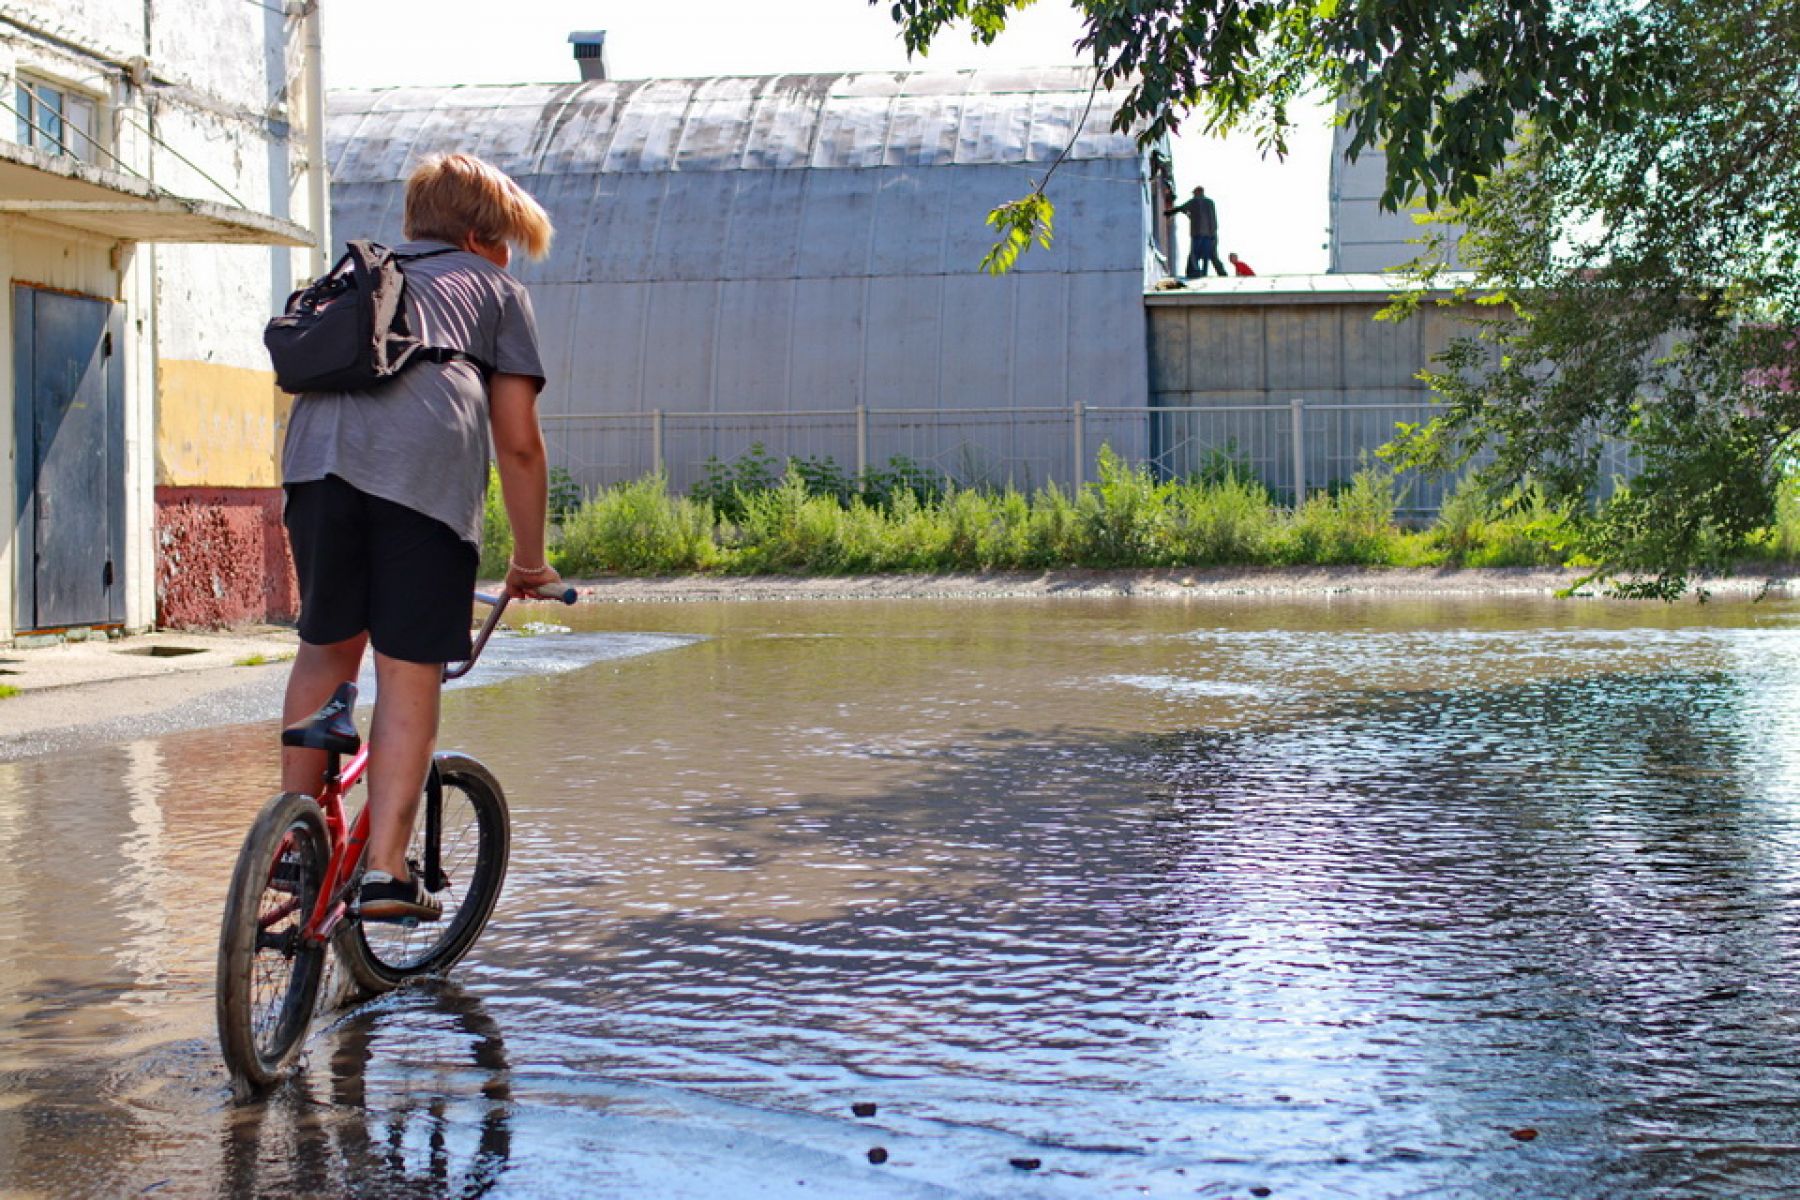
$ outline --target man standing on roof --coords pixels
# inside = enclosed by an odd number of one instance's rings
[[[1228,275],[1226,269],[1217,256],[1218,224],[1214,202],[1205,196],[1204,187],[1194,187],[1191,199],[1180,205],[1165,209],[1165,215],[1185,214],[1189,221],[1190,245],[1184,276],[1190,278],[1205,275],[1209,263],[1221,277]]]

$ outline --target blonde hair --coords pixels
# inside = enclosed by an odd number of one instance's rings
[[[470,235],[483,244],[513,243],[536,261],[548,253],[554,230],[546,210],[503,171],[475,156],[459,154],[435,154],[422,161],[408,179],[405,200],[404,234],[410,240],[436,240],[459,246]]]

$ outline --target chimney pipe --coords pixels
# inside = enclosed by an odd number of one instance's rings
[[[574,48],[574,57],[579,66],[582,81],[605,80],[609,78],[605,48],[606,34],[604,30],[571,32],[568,39]]]

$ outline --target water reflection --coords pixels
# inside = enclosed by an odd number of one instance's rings
[[[1295,1097],[1291,1130],[1318,1147],[1419,1155],[1441,1181],[1487,1195],[1783,1194],[1800,1179],[1791,1150],[1800,1096],[1787,1066],[1800,1052],[1800,1028],[1785,1002],[1786,980],[1800,963],[1800,925],[1791,903],[1800,874],[1800,831],[1791,799],[1746,786],[1740,755],[1762,700],[1732,676],[1621,677],[1368,698],[1299,724],[1169,738],[1161,748],[1188,849],[1170,874],[1172,919],[1208,932],[1184,946],[1180,994],[1208,1011],[1177,1040],[1178,1054],[1220,1076]],[[1495,1135],[1516,1126],[1544,1135],[1530,1156],[1502,1153]]]
[[[219,1178],[220,1196],[341,1194],[380,1200],[407,1197],[478,1197],[492,1191],[508,1167],[512,1151],[510,1066],[501,1029],[476,996],[450,982],[408,989],[362,1007],[334,1024],[312,1051],[310,1068],[268,1100],[234,1108],[225,1124]]]
[[[655,630],[663,650],[457,692],[446,699],[446,739],[482,757],[506,784],[516,826],[512,869],[497,917],[451,991],[392,997],[316,1035],[297,1083],[249,1114],[231,1106],[210,1034],[212,926],[237,842],[274,772],[267,727],[165,738],[95,753],[0,765],[0,1190],[115,1196],[159,1185],[176,1194],[722,1194],[939,1195],[1149,1193],[1616,1197],[1778,1195],[1800,1189],[1800,1026],[1782,992],[1800,957],[1800,642],[1795,605],[1271,604],[1102,603],[718,605],[581,610],[577,637]],[[65,874],[100,882],[92,904],[71,909],[52,884]],[[80,1157],[96,1141],[122,1149],[102,1166]]]

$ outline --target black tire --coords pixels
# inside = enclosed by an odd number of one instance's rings
[[[326,961],[326,946],[306,943],[301,936],[320,891],[331,852],[322,811],[310,796],[284,792],[267,803],[244,840],[230,885],[220,937],[216,982],[217,1019],[223,1056],[240,1093],[259,1090],[274,1082],[297,1054],[311,1021]]]
[[[440,845],[441,866],[449,877],[448,887],[436,894],[444,908],[443,919],[410,927],[390,922],[347,922],[336,939],[340,960],[358,987],[379,995],[410,978],[444,974],[466,954],[484,929],[502,890],[510,851],[510,817],[502,790],[494,776],[476,760],[456,753],[441,753],[434,758],[443,788],[443,812]],[[422,805],[407,856],[416,863],[424,863],[427,823]]]

